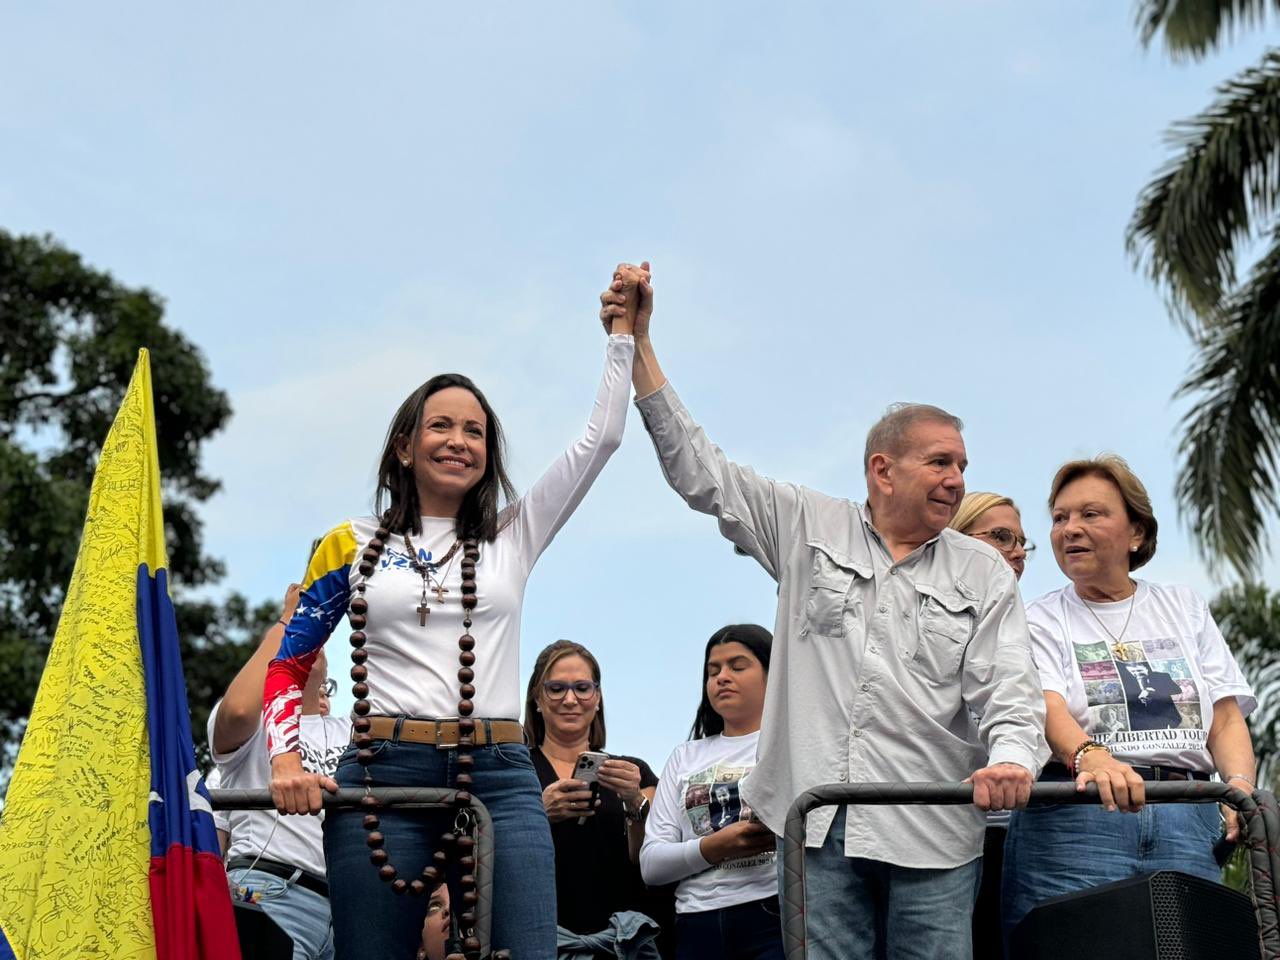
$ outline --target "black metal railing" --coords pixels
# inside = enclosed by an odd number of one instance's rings
[[[896,783],[834,784],[813,788],[798,797],[789,810],[783,841],[782,926],[786,960],[805,960],[807,948],[804,908],[805,885],[803,868],[806,817],[815,808],[832,805],[893,805],[972,804],[973,788],[967,783]],[[1146,802],[1223,803],[1241,813],[1262,957],[1266,960],[1280,960],[1280,913],[1275,882],[1280,873],[1280,815],[1275,797],[1267,791],[1257,791],[1251,795],[1222,783],[1195,781],[1187,782],[1149,782],[1145,784]],[[1034,805],[1054,803],[1099,803],[1096,786],[1091,785],[1083,792],[1078,792],[1073,782],[1034,784],[1030,802]]]
[[[487,809],[479,799],[472,795],[469,808],[475,819],[475,844],[474,852],[477,901],[475,931],[481,945],[480,956],[489,956],[491,950],[490,937],[492,912],[494,839],[492,821]],[[454,810],[456,791],[444,788],[380,787],[374,792],[381,806],[405,809]],[[210,791],[213,809],[274,809],[269,790],[215,789]],[[345,788],[323,795],[324,810],[358,808],[367,791],[362,788]],[[387,896],[394,896],[388,887]]]

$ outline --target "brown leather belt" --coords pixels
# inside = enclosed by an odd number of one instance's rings
[[[457,747],[459,739],[459,719],[419,719],[404,717],[380,716],[370,716],[369,734],[374,738],[433,745],[443,749]],[[473,739],[476,746],[506,743],[525,743],[523,726],[516,720],[475,718]]]

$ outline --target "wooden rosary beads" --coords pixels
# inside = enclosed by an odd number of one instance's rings
[[[456,819],[453,830],[442,834],[441,847],[419,877],[407,883],[389,861],[377,811],[381,804],[372,792],[373,778],[369,766],[373,759],[370,713],[365,626],[367,622],[366,582],[375,572],[391,532],[387,526],[389,516],[384,514],[373,538],[362,553],[358,571],[360,575],[349,608],[353,665],[352,672],[354,703],[353,741],[357,749],[357,761],[363,766],[367,795],[361,799],[371,862],[396,894],[426,894],[444,880],[444,872],[453,852],[460,870],[462,954],[452,953],[447,960],[476,960],[482,945],[475,935],[477,895],[475,871],[475,821],[470,812],[475,722],[473,718],[475,639],[471,634],[472,614],[477,604],[475,571],[480,548],[475,537],[462,539],[461,585],[464,633],[458,638],[459,658],[458,744],[454,760],[457,770],[454,778]]]

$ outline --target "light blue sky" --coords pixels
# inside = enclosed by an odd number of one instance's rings
[[[204,510],[210,552],[228,563],[227,584],[256,598],[277,595],[300,573],[311,538],[368,503],[376,452],[392,409],[409,390],[436,371],[461,369],[483,385],[509,430],[514,478],[523,490],[584,425],[603,362],[596,298],[617,259],[652,259],[658,296],[654,341],[689,407],[730,455],[774,476],[861,498],[860,452],[867,427],[892,400],[937,402],[966,418],[970,489],[1000,489],[1022,502],[1028,532],[1043,545],[1022,583],[1029,598],[1063,582],[1047,548],[1046,485],[1061,460],[1110,448],[1127,456],[1151,489],[1164,528],[1149,578],[1216,588],[1179,526],[1173,504],[1179,408],[1169,400],[1192,355],[1152,289],[1127,262],[1122,233],[1138,191],[1165,158],[1162,131],[1205,105],[1215,84],[1260,55],[1265,37],[1255,33],[1204,65],[1178,66],[1139,48],[1127,2],[901,2],[896,3],[224,4],[201,11],[175,4],[0,3],[0,227],[53,235],[126,283],[150,286],[167,299],[169,321],[200,345],[237,416],[207,450],[206,466],[225,488]],[[586,642],[602,659],[612,747],[660,764],[693,719],[702,644],[724,622],[773,622],[773,584],[665,488],[635,412],[622,448],[533,575],[525,608],[523,662],[556,637]],[[1280,583],[1274,559],[1262,576]]]

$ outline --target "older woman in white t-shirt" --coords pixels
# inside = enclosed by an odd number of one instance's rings
[[[689,740],[676,748],[662,772],[647,822],[640,857],[642,877],[650,886],[676,883],[676,960],[780,960],[783,956],[777,888],[776,837],[755,818],[739,792],[741,782],[755,766],[772,639],[768,630],[752,624],[721,627],[708,641],[704,657],[702,698]]]
[[[1051,487],[1051,541],[1056,561],[1072,583],[1030,603],[1027,610],[1034,657],[1041,676],[1047,704],[1046,735],[1055,756],[1040,779],[1098,784],[1102,804],[1032,807],[1014,814],[1005,851],[1003,899],[1005,929],[1011,929],[1038,901],[1151,870],[1173,869],[1217,881],[1221,873],[1213,852],[1223,833],[1217,809],[1211,804],[1144,804],[1144,782],[1158,780],[1209,780],[1214,774],[1247,792],[1254,790],[1255,760],[1244,718],[1257,703],[1202,598],[1188,588],[1134,580],[1130,574],[1155,554],[1157,525],[1145,488],[1122,459],[1111,455],[1067,463],[1058,472]],[[1239,829],[1233,812],[1227,812],[1227,840],[1238,840]]]

